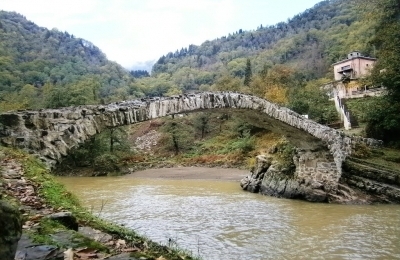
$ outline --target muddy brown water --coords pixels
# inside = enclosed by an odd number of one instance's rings
[[[334,259],[400,259],[400,205],[343,205],[317,204],[294,200],[280,199],[242,191],[239,185],[239,180],[248,173],[240,170],[199,168],[198,167],[148,170],[121,177],[67,177],[57,178],[71,191],[78,196],[84,205],[99,216],[134,229],[139,233],[163,244],[171,244],[192,251],[194,255],[199,255],[204,259]]]

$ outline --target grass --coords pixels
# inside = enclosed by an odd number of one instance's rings
[[[389,148],[384,148],[377,150],[373,150],[371,156],[367,158],[367,161],[374,164],[381,166],[381,167],[395,171],[400,171],[400,150]]]
[[[0,147],[0,151],[9,156],[16,159],[21,162],[25,171],[25,177],[36,183],[39,187],[39,195],[44,198],[45,202],[55,208],[61,208],[65,210],[71,211],[80,223],[102,231],[112,235],[115,239],[123,239],[141,250],[140,254],[147,259],[157,259],[161,254],[164,258],[173,260],[192,259],[200,259],[193,256],[189,253],[183,250],[172,248],[155,243],[131,230],[109,222],[91,214],[89,211],[81,206],[78,199],[74,195],[67,191],[65,187],[61,184],[56,182],[54,178],[41,162],[22,151],[8,148]],[[53,234],[64,229],[63,227],[53,221],[44,218],[40,222],[40,228],[37,233],[31,234],[36,241],[51,244],[58,246],[49,238],[49,234]],[[100,245],[94,244],[94,241],[84,239],[83,245],[95,246],[100,249]]]
[[[389,170],[400,173],[400,150],[386,147],[383,147],[378,149],[374,148],[374,149],[368,147],[364,145],[365,146],[358,146],[353,153],[352,156],[368,164],[372,164],[376,167]]]
[[[39,228],[36,230],[29,230],[28,233],[30,237],[34,240],[34,242],[41,244],[52,245],[62,248],[65,246],[61,244],[56,242],[51,238],[50,234],[53,234],[62,231],[66,231],[67,229],[62,225],[59,222],[45,218],[42,218],[39,223],[40,223]]]

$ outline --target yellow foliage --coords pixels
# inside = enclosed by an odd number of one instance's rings
[[[265,98],[269,101],[282,105],[284,105],[288,103],[287,92],[287,88],[277,85],[269,85],[265,92]]]
[[[345,84],[346,89],[351,89],[356,87],[360,87],[360,83],[357,81],[351,81],[347,84]]]
[[[167,96],[171,96],[178,95],[182,94],[182,90],[178,88],[175,86],[171,88],[170,88],[166,94],[164,95]]]
[[[1,101],[0,104],[0,112],[4,112],[8,111],[24,109],[28,108],[28,101],[25,97],[21,100],[18,95],[18,93],[6,93],[4,97],[5,100]]]
[[[265,96],[265,92],[266,86],[265,81],[261,76],[257,75],[255,77],[254,75],[250,84],[251,93],[255,95],[260,97],[264,97]]]
[[[268,152],[271,148],[275,146],[281,141],[282,137],[280,134],[275,133],[271,132],[268,132],[257,138],[256,145],[256,149],[258,154],[263,154],[268,153]]]

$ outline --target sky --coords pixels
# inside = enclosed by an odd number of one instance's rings
[[[247,30],[255,30],[259,26],[273,25],[288,19],[312,7],[322,0],[67,0],[0,0],[0,10],[14,11],[23,15],[29,20],[40,26],[50,29],[55,28],[91,42],[102,50],[110,60],[115,61],[128,69],[150,69],[152,64],[161,56],[192,44],[199,45],[205,41],[225,36],[240,29]]]

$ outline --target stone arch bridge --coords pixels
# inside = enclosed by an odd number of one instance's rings
[[[3,145],[21,148],[39,156],[50,168],[55,167],[70,150],[107,128],[127,125],[176,114],[213,109],[219,109],[226,108],[236,110],[242,109],[255,111],[251,115],[265,115],[293,129],[300,131],[306,135],[310,135],[322,142],[333,157],[334,164],[337,170],[335,171],[336,179],[340,178],[342,163],[351,152],[355,144],[362,143],[369,145],[379,145],[379,141],[357,137],[349,137],[336,130],[307,119],[285,107],[281,107],[266,100],[250,95],[226,92],[217,93],[209,92],[195,94],[183,95],[165,98],[156,98],[118,102],[106,105],[92,105],[51,109],[42,109],[38,111],[27,110],[0,114],[0,140]]]

